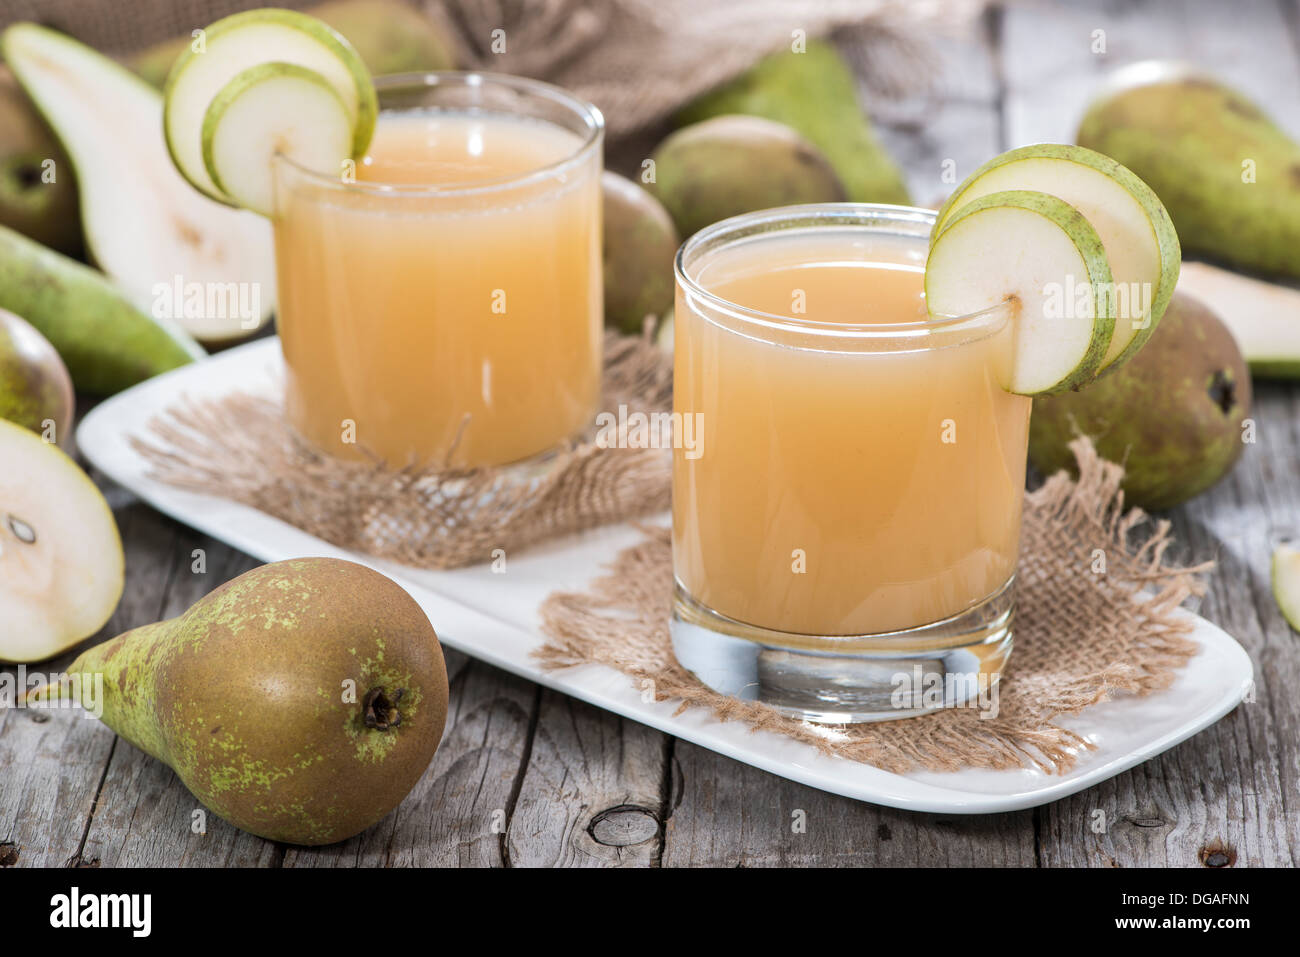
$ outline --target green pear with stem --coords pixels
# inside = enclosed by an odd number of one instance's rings
[[[102,721],[128,741],[171,767],[200,801],[231,824],[271,840],[316,846],[343,840],[376,823],[400,803],[423,774],[440,743],[447,710],[448,686],[443,656],[434,630],[416,602],[397,583],[362,565],[332,558],[305,558],[261,566],[217,588],[179,617],[134,629],[84,652],[68,669],[68,680],[36,689],[27,696],[30,704],[62,696],[102,709]]]

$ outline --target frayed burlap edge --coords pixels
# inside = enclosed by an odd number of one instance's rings
[[[547,641],[534,655],[548,670],[601,662],[626,673],[642,688],[649,681],[657,700],[679,700],[678,714],[690,707],[704,707],[721,721],[742,721],[754,731],[776,732],[810,745],[824,753],[901,773],[915,770],[950,771],[971,767],[1002,769],[1032,766],[1053,774],[1068,770],[1091,743],[1055,722],[1121,693],[1145,694],[1167,686],[1198,645],[1186,636],[1191,625],[1174,611],[1187,597],[1204,592],[1202,577],[1213,566],[1178,567],[1165,562],[1172,540],[1168,521],[1152,522],[1139,510],[1124,511],[1120,466],[1099,459],[1087,438],[1071,444],[1080,469],[1077,480],[1061,472],[1026,497],[1021,565],[1018,573],[1016,647],[999,689],[999,714],[985,719],[972,709],[950,710],[910,720],[835,728],[819,727],[791,719],[764,705],[732,699],[707,689],[675,661],[667,629],[672,600],[669,529],[643,526],[646,540],[623,551],[585,593],[553,593],[539,609]]]
[[[621,419],[618,436],[607,434],[599,444],[594,433],[562,450],[526,480],[510,469],[425,467],[393,469],[378,461],[346,462],[316,452],[299,440],[285,423],[280,396],[236,391],[213,398],[183,399],[148,422],[148,436],[129,436],[129,445],[149,463],[149,477],[181,489],[226,498],[258,509],[340,547],[422,568],[445,569],[492,560],[500,549],[510,554],[547,539],[664,510],[670,503],[671,454],[668,448],[638,448]],[[672,357],[653,344],[654,321],[649,321],[644,335],[634,337],[605,332],[603,408],[649,413],[671,411]]]

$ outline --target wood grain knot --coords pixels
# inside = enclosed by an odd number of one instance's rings
[[[595,842],[606,846],[627,847],[643,843],[656,837],[660,832],[660,821],[654,812],[642,806],[625,804],[609,808],[596,814],[587,828],[589,834]]]
[[[1214,868],[1231,867],[1236,863],[1237,856],[1234,848],[1229,845],[1216,841],[1203,846],[1198,853],[1198,859],[1203,866]]]
[[[10,867],[16,865],[19,859],[20,848],[12,842],[0,842],[0,867]]]

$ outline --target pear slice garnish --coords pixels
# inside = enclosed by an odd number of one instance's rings
[[[216,186],[236,204],[270,217],[273,211],[273,158],[278,154],[309,170],[341,174],[344,162],[350,158],[353,133],[350,112],[333,87],[319,74],[294,64],[273,61],[252,67],[233,78],[211,103],[204,121],[202,137],[204,165]]]
[[[204,129],[209,109],[231,82],[251,68],[273,62],[293,64],[318,74],[337,94],[348,113],[352,135],[348,156],[358,158],[364,154],[372,136],[378,111],[376,94],[366,66],[349,42],[323,22],[305,14],[277,8],[261,8],[223,18],[201,32],[201,46],[198,41],[178,59],[169,76],[164,93],[164,134],[176,168],[200,191],[228,203],[234,200],[216,184],[204,160]],[[285,116],[285,124],[292,124],[292,117]]]
[[[972,201],[954,212],[932,241],[925,271],[926,302],[932,315],[952,317],[970,316],[1003,307],[1011,314],[1003,332],[1002,360],[994,371],[1004,389],[1023,395],[1047,394],[1079,386],[1093,378],[1105,355],[1115,323],[1110,295],[1111,275],[1102,241],[1087,219],[1067,202],[1046,193],[1018,190],[991,194]]]
[[[980,197],[1007,190],[1034,190],[1058,197],[1082,213],[1102,240],[1114,282],[1116,317],[1112,338],[1098,372],[1124,363],[1149,339],[1168,304],[1178,280],[1181,252],[1176,231],[1162,203],[1144,182],[1124,166],[1106,156],[1084,147],[1054,144],[1037,144],[1009,151],[984,164],[956,189],[937,215],[936,232],[962,207]]]

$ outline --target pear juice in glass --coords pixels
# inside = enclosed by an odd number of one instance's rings
[[[762,211],[715,224],[692,237],[678,253],[675,321],[674,412],[695,418],[697,449],[675,448],[673,478],[674,649],[681,663],[708,685],[727,694],[765,702],[800,718],[830,722],[885,720],[968,703],[980,684],[994,683],[1011,648],[1012,582],[1017,562],[1030,399],[1003,391],[997,370],[1011,359],[1011,325],[1003,312],[937,319],[927,314],[922,283],[933,213],[901,207],[834,204]]]
[[[356,164],[354,177],[313,173],[280,156],[275,160],[275,235],[280,307],[278,323],[287,369],[286,410],[290,425],[313,447],[342,458],[376,457],[395,467],[418,465],[485,466],[521,462],[548,452],[588,427],[599,399],[602,343],[601,222],[602,119],[595,108],[552,86],[518,78],[480,74],[442,73],[383,77],[376,81],[381,111],[367,156]]]

